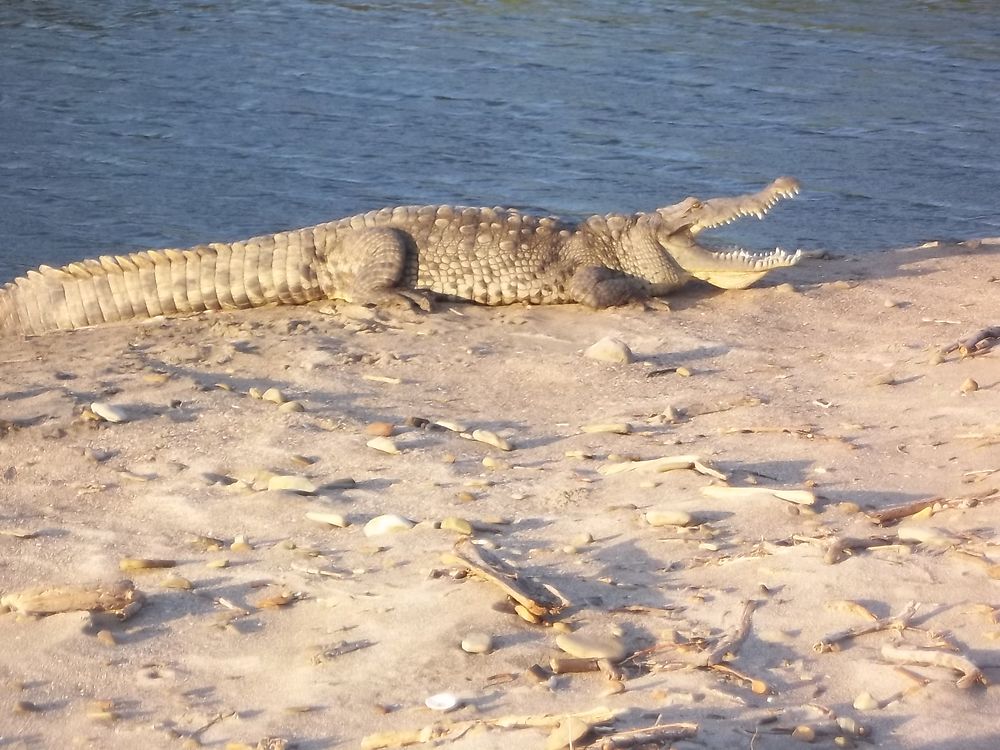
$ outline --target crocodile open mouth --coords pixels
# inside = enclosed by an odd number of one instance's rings
[[[722,288],[732,289],[748,287],[771,270],[796,265],[801,258],[801,250],[790,253],[780,248],[764,252],[753,252],[740,248],[728,250],[704,247],[695,239],[702,231],[726,225],[746,217],[764,218],[775,205],[786,198],[792,198],[800,192],[799,183],[792,177],[780,177],[757,193],[699,201],[691,198],[683,218],[684,224],[671,236],[671,252],[683,268],[692,276]],[[685,245],[678,254],[676,247]]]

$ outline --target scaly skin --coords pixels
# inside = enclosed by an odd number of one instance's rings
[[[761,255],[713,252],[695,241],[699,232],[751,214],[761,218],[779,200],[799,192],[797,181],[783,176],[755,194],[700,201],[694,198],[649,213],[596,215],[576,225],[522,214],[511,209],[438,206],[407,206],[371,212],[320,225],[229,244],[216,243],[183,250],[153,250],[68,264],[60,270],[44,266],[0,288],[0,331],[31,335],[146,317],[338,299],[374,305],[404,301],[428,308],[428,294],[492,305],[520,302],[535,304],[577,302],[599,309],[669,293],[694,277],[724,288],[745,288],[771,270],[796,264],[801,256],[777,250]]]

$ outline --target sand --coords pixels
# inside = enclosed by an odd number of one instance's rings
[[[871,746],[891,748],[994,748],[1000,741],[1000,678],[1000,348],[967,357],[940,351],[1000,319],[1000,239],[815,260],[771,275],[756,289],[725,293],[694,284],[670,299],[672,310],[438,306],[433,314],[396,315],[327,304],[152,321],[0,342],[0,592],[6,596],[36,587],[111,585],[127,578],[146,599],[124,622],[110,613],[0,614],[0,745],[7,747],[253,747],[350,748],[433,736],[446,748],[542,748],[559,716],[607,709],[597,737],[665,723],[692,725],[675,748],[779,748],[800,746],[813,730],[817,746],[849,746],[857,730]],[[448,516],[472,523],[475,538],[530,580],[550,585],[569,603],[547,623],[531,624],[516,615],[501,588],[461,573],[445,557],[463,535],[439,525]],[[569,627],[624,643],[630,658],[601,671],[548,675],[558,634]],[[804,505],[764,493],[704,494],[722,480],[691,469],[608,471],[620,462],[692,455],[726,476],[728,485],[806,491],[816,503]],[[960,655],[981,668],[983,681],[945,666],[894,665],[894,647]],[[814,646],[834,634],[903,612],[913,602],[910,624],[847,638],[824,652]],[[636,354],[631,365],[586,359],[582,351],[604,336],[619,338]],[[872,513],[936,496],[942,500],[921,514],[878,526]],[[513,444],[509,452],[409,418],[489,431]],[[410,530],[368,538],[362,527],[381,513],[415,521]],[[294,475],[317,489],[314,495],[265,489],[271,475]],[[397,455],[366,446],[377,421],[391,424]],[[650,526],[648,512],[686,511],[690,526]],[[467,654],[459,644],[471,632],[492,636],[491,653]],[[122,410],[124,422],[94,421],[85,410],[94,401]],[[303,405],[297,412],[248,394],[270,388]],[[173,561],[175,567],[120,571],[127,557]],[[430,711],[424,700],[446,691],[460,704],[448,714]],[[307,512],[340,514],[350,525],[343,529],[307,518]],[[629,425],[628,433],[582,431],[592,424]],[[837,539],[863,540],[837,552]]]

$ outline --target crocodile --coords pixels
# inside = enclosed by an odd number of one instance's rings
[[[699,233],[748,215],[762,218],[778,201],[800,192],[797,180],[782,176],[756,193],[702,200],[693,197],[650,212],[592,216],[574,225],[556,218],[529,215],[513,209],[448,206],[404,206],[382,209],[296,230],[229,243],[214,243],[183,249],[148,250],[72,263],[57,269],[44,265],[0,287],[0,332],[32,335],[142,318],[335,299],[373,305],[402,304],[428,309],[432,296],[491,305],[577,302],[595,308],[623,305],[666,294],[694,277],[725,289],[746,288],[772,270],[797,264],[802,252],[788,253],[779,248],[764,253],[712,250],[697,243]]]

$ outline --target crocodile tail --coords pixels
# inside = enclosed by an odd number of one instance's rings
[[[226,244],[216,243],[180,250],[151,250],[72,263],[60,268],[42,266],[0,288],[0,331],[33,335],[55,330],[71,330],[105,323],[213,310],[250,308],[273,303],[298,304],[324,297],[317,275],[316,256],[321,255],[326,237],[324,225]]]

